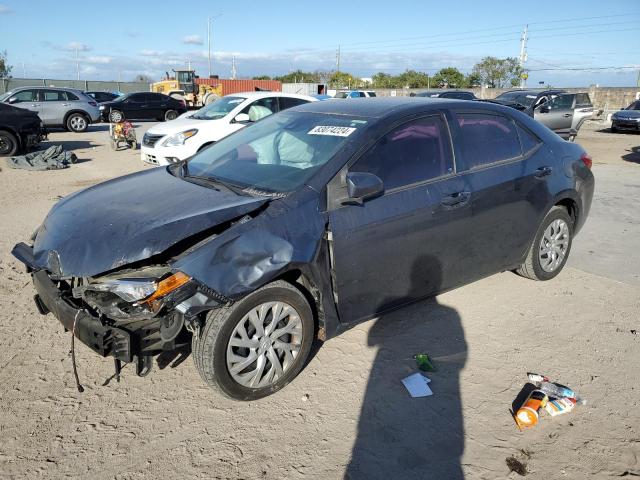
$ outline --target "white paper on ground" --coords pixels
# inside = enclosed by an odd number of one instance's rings
[[[423,375],[419,373],[415,373],[403,379],[402,378],[402,382],[410,394],[412,398],[431,396],[433,393],[428,384],[431,380]]]

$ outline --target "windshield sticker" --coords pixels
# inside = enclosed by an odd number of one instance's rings
[[[323,135],[343,137],[347,137],[353,133],[357,129],[351,127],[329,126],[316,126],[307,133],[310,135]]]
[[[536,95],[526,95],[526,98],[530,98],[535,99],[536,97]]]

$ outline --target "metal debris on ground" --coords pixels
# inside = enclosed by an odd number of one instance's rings
[[[77,163],[77,157],[73,152],[65,151],[62,145],[55,145],[43,151],[39,151],[20,156],[11,157],[6,160],[9,167],[17,169],[23,169],[37,171],[52,170],[68,168],[70,164]]]

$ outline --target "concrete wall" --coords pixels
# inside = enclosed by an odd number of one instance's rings
[[[595,109],[596,110],[602,110],[606,113],[618,110],[622,107],[626,107],[640,95],[640,87],[592,87],[584,88],[562,88],[570,93],[581,92],[588,92]],[[465,90],[473,91],[478,98],[485,99],[493,99],[502,93],[513,89],[472,88]],[[398,96],[407,96],[412,92],[417,93],[428,89],[375,89],[378,96],[392,96],[393,91]],[[431,89],[428,91],[438,91],[438,89]]]
[[[0,81],[0,94],[4,93],[15,88],[33,86],[50,86],[72,88],[88,91],[96,90],[97,91],[119,91],[124,93],[146,91],[150,91],[150,84],[141,82],[129,82],[69,80],[39,79],[9,78],[2,78]]]

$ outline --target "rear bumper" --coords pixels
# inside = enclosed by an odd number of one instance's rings
[[[95,352],[104,357],[111,356],[124,362],[131,362],[133,358],[132,339],[130,333],[117,327],[103,325],[99,319],[86,311],[68,303],[62,296],[59,290],[43,269],[32,274],[34,286],[37,292],[35,299],[39,310],[44,307],[56,317],[66,330],[74,331],[77,338]],[[40,313],[48,313],[44,311]]]

